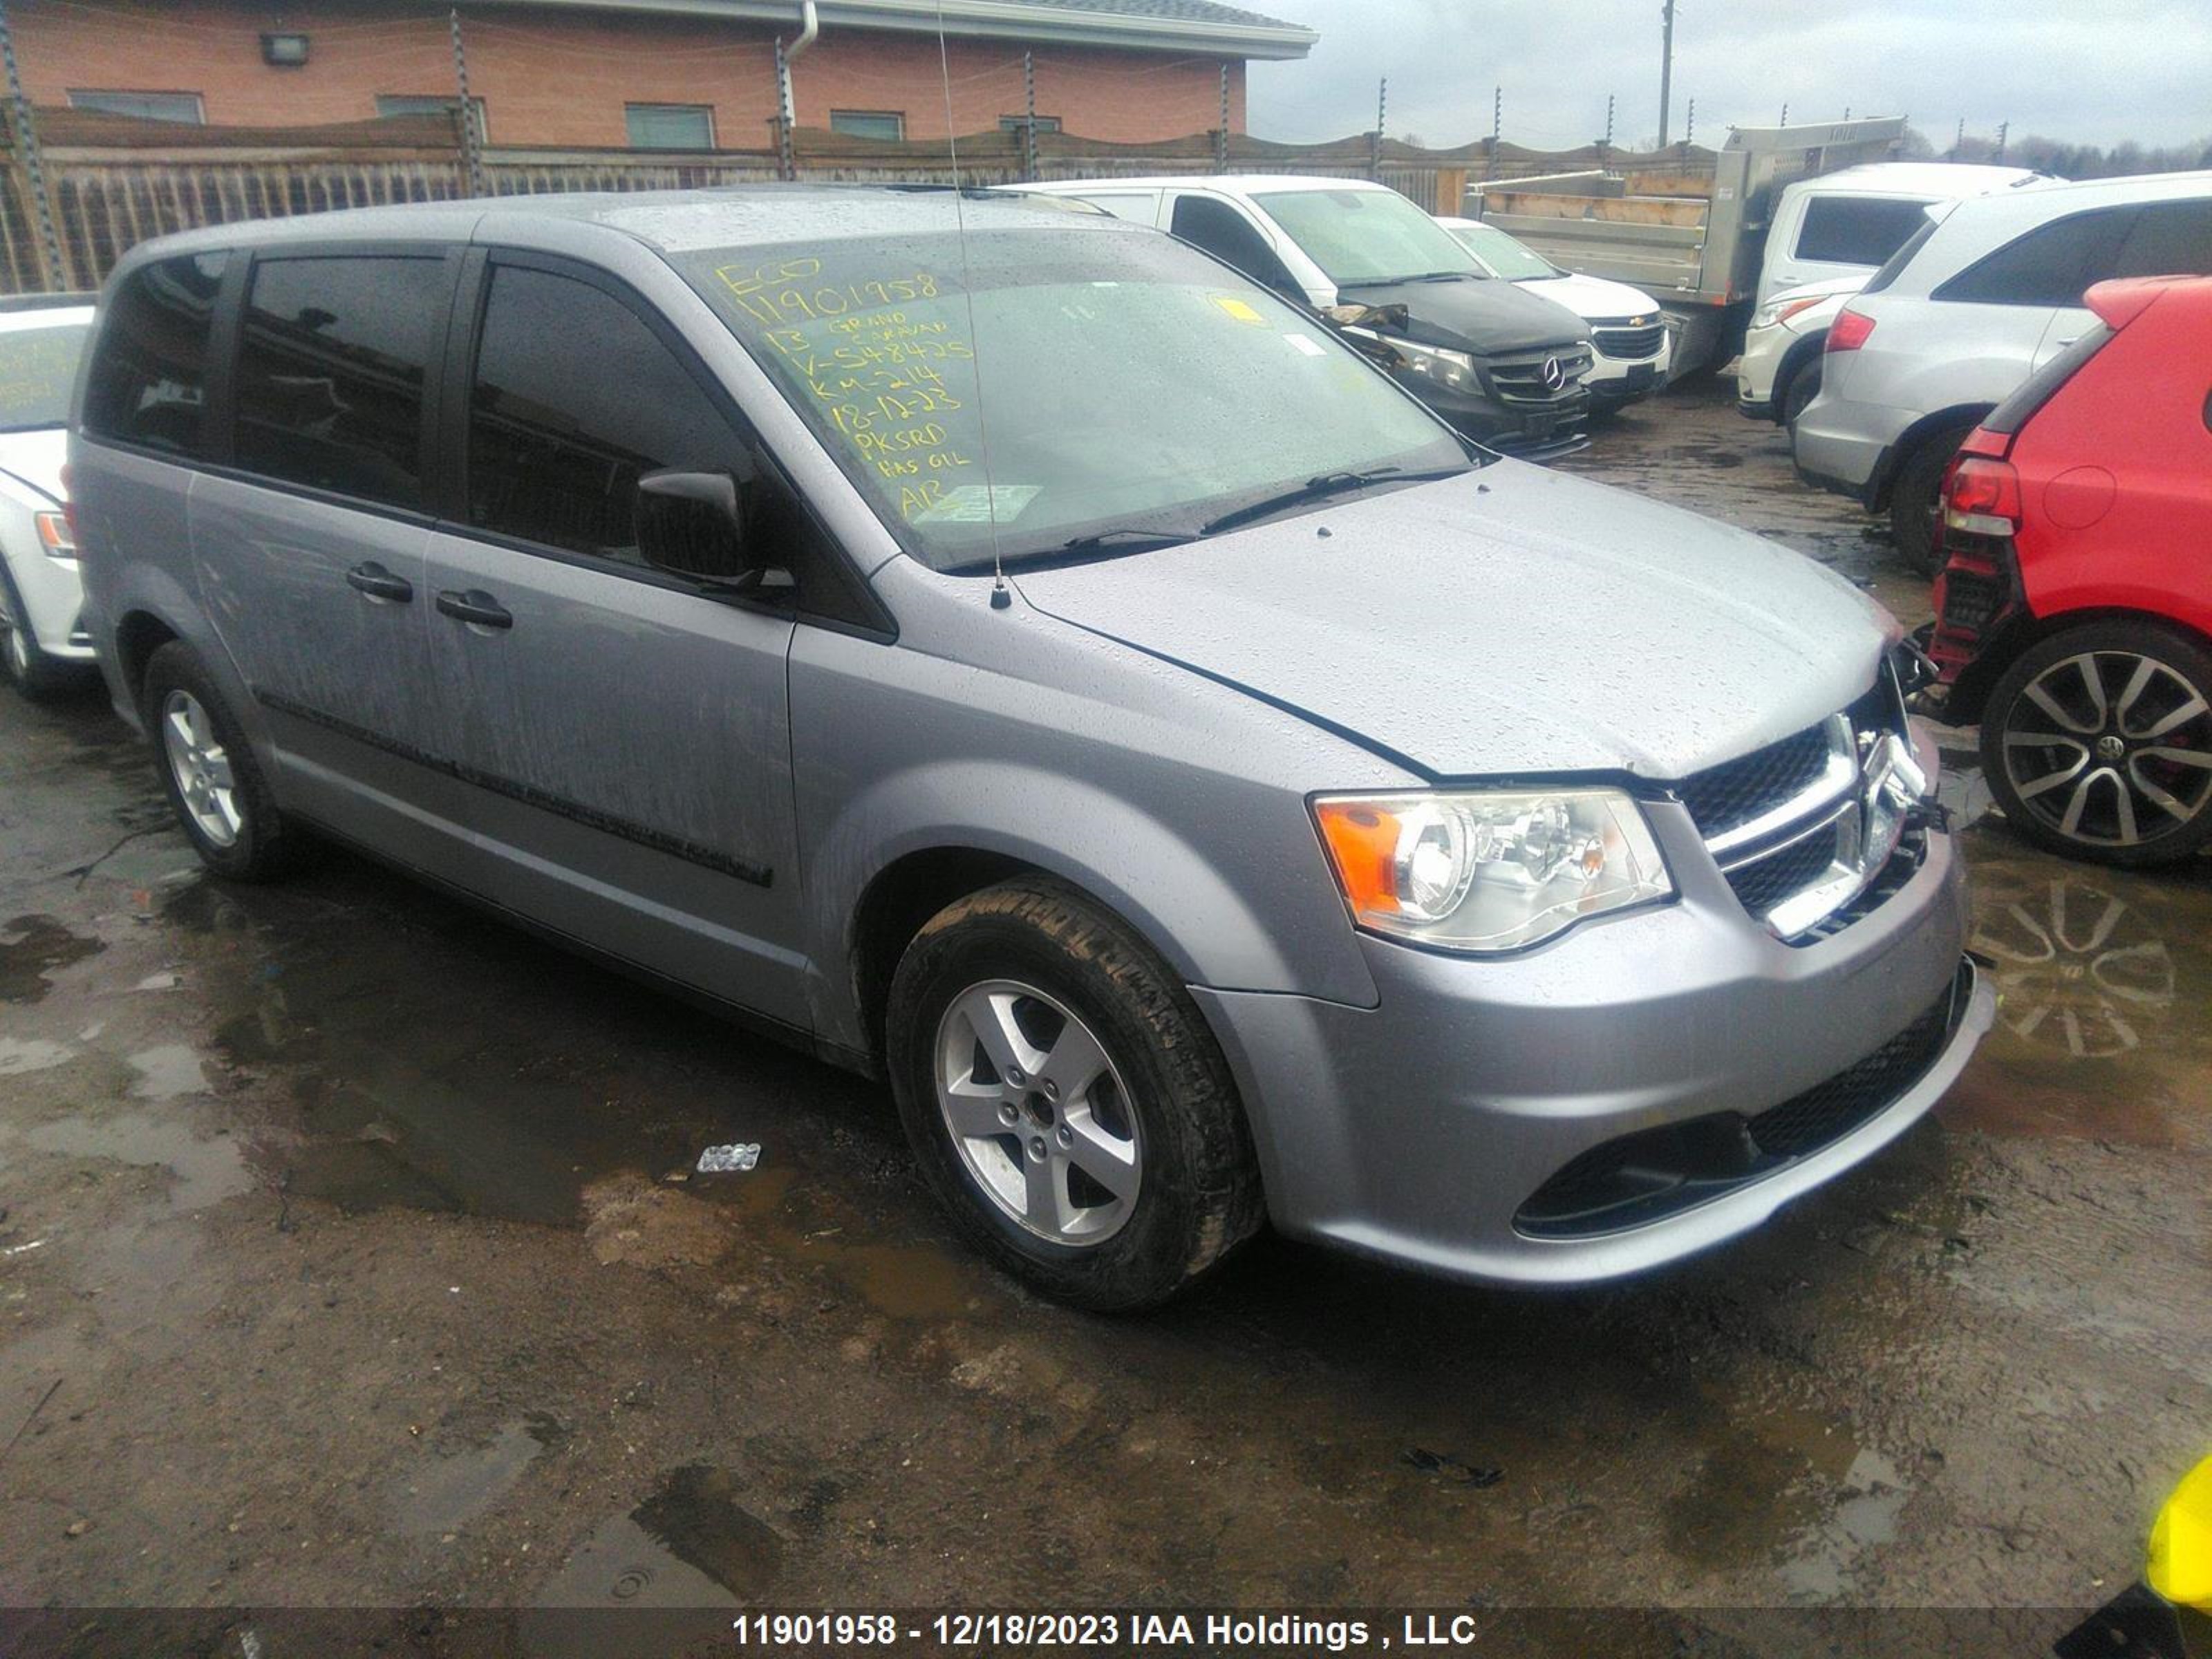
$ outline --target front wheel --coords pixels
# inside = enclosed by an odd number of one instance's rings
[[[962,898],[931,919],[904,952],[891,984],[885,1036],[892,1082],[904,1127],[928,1182],[962,1231],[1001,1265],[1055,1298],[1096,1310],[1131,1310],[1163,1302],[1259,1228],[1263,1209],[1250,1141],[1224,1061],[1194,1005],[1167,966],[1123,924],[1064,884],[1024,878]]]
[[[52,657],[39,645],[27,610],[5,562],[0,557],[0,669],[21,696],[33,702],[46,702],[65,691],[83,677],[75,664]]]
[[[1981,734],[1983,768],[2008,823],[2030,842],[2063,855],[2115,866],[2149,866],[2185,858],[2212,839],[2212,655],[2193,640],[2153,623],[2121,620],[2083,624],[2054,635],[2029,649],[1999,678],[1984,708]]]

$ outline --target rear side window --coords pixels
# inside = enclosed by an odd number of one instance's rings
[[[1925,201],[1833,195],[1815,197],[1808,203],[1796,242],[1796,256],[1802,259],[1880,267],[1927,222]]]
[[[592,284],[542,270],[502,264],[494,270],[471,392],[467,490],[470,522],[478,528],[532,542],[632,563],[641,562],[634,520],[638,483],[644,475],[663,470],[729,471],[745,482],[752,474],[750,450],[676,356],[630,307]]]
[[[2118,248],[2110,270],[2100,272],[2093,278],[2212,274],[2212,199],[2148,204],[2138,210],[2136,220]]]
[[[447,266],[442,258],[376,257],[264,258],[255,264],[244,320],[236,381],[234,459],[239,466],[275,479],[400,507],[420,508],[425,501],[422,467],[426,374],[447,314]]]
[[[1265,286],[1303,299],[1303,290],[1259,231],[1240,211],[1224,202],[1207,197],[1188,195],[1177,198],[1173,211],[1170,228],[1172,234],[1218,258]]]
[[[86,392],[82,425],[90,435],[167,453],[196,456],[205,453],[204,427],[209,348],[216,299],[229,256],[221,252],[159,260],[142,266],[121,280],[110,297]]]
[[[2084,289],[2110,268],[2139,210],[2126,206],[2079,213],[2040,225],[1989,254],[1940,287],[1932,296],[1939,301],[2044,307],[2077,306]]]
[[[2000,434],[2015,434],[2112,337],[2112,331],[2100,322],[2089,326],[2071,345],[2045,362],[1980,423],[1984,429]]]
[[[1867,283],[1862,291],[1868,294],[1880,293],[1888,289],[1908,266],[1924,244],[1932,237],[1941,222],[1941,217],[1924,211],[1922,222],[1885,262]]]

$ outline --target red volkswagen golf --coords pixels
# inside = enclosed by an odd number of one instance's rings
[[[2165,277],[2100,283],[2085,299],[2098,321],[1996,410],[1963,444],[1946,483],[1942,535],[1948,562],[1935,589],[1938,617],[1929,648],[1949,688],[1946,717],[1963,724],[1979,720],[1984,773],[2009,822],[2029,841],[2063,854],[2116,865],[2152,865],[2190,855],[2212,837],[2212,278]]]

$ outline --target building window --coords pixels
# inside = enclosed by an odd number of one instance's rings
[[[635,149],[689,150],[706,150],[714,148],[713,112],[709,105],[634,104],[625,105],[629,143]]]
[[[80,89],[72,88],[68,94],[70,107],[148,119],[195,125],[205,123],[202,96],[198,93]]]
[[[1029,125],[1030,118],[1018,115],[1000,117],[999,128],[1004,133],[1020,133]],[[1054,116],[1040,115],[1033,118],[1037,131],[1057,133],[1062,131],[1061,118]]]
[[[377,94],[374,100],[376,114],[380,118],[429,114],[446,114],[455,109],[459,100],[453,94]],[[485,101],[482,97],[471,97],[469,100],[479,138],[489,140]]]
[[[898,141],[905,138],[903,112],[832,110],[830,116],[830,130],[835,132],[878,140]]]

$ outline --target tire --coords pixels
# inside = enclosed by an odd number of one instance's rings
[[[85,678],[78,665],[52,657],[39,646],[13,577],[0,557],[0,670],[21,696],[34,702],[49,702],[81,684]]]
[[[1786,431],[1792,431],[1798,418],[1820,391],[1821,375],[1820,357],[1815,356],[1795,374],[1782,389],[1778,403],[1778,422]]]
[[[1959,447],[1977,423],[1968,422],[1929,434],[1907,455],[1899,468],[1891,489],[1889,513],[1895,545],[1907,564],[1917,573],[1932,580],[1938,569],[1935,533],[1943,477]]]
[[[990,888],[948,905],[920,930],[895,970],[888,1000],[886,1049],[897,1107],[927,1181],[960,1231],[1001,1267],[1054,1298],[1096,1311],[1131,1311],[1163,1303],[1258,1230],[1265,1212],[1250,1138],[1224,1061],[1195,1006],[1169,968],[1124,925],[1061,883],[1027,877]],[[980,1133],[955,1134],[954,1111]]]
[[[2084,623],[2054,634],[2027,650],[2001,675],[1984,705],[1980,740],[1984,774],[2009,825],[2025,840],[2062,856],[2123,867],[2150,866],[2189,857],[2212,839],[2212,655],[2200,641],[2152,621],[2119,619]],[[2203,757],[2202,765],[2170,758],[2176,755]]]
[[[303,851],[301,835],[280,813],[243,730],[195,653],[184,642],[173,641],[155,651],[145,670],[139,707],[165,793],[188,838],[204,863],[224,878],[246,883],[270,880],[296,868]]]

